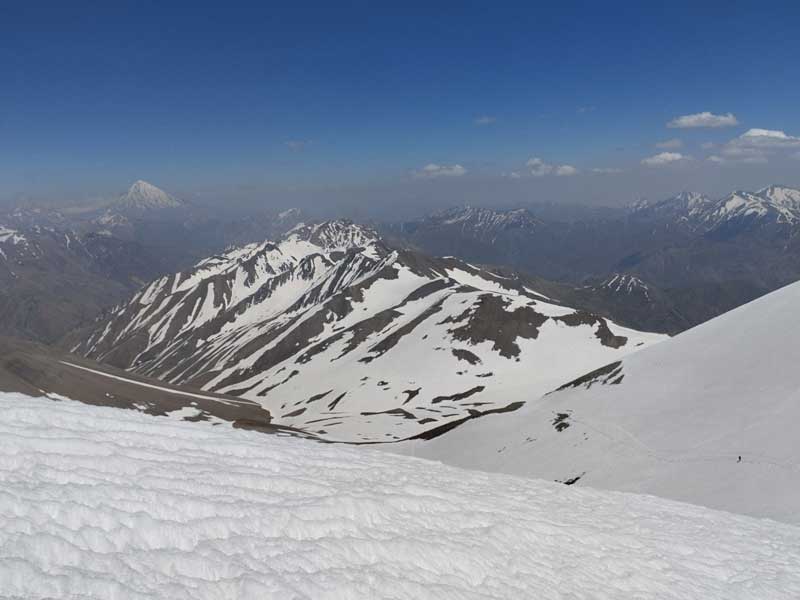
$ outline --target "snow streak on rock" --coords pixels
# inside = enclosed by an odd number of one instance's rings
[[[67,598],[140,600],[413,598],[458,599],[528,598],[547,599],[645,598],[674,599],[787,599],[800,597],[800,529],[649,497],[571,488],[556,484],[460,470],[430,462],[357,449],[173,421],[113,409],[2,394],[0,402],[0,596],[6,598]]]
[[[650,301],[650,293],[649,286],[637,276],[629,274],[624,274],[616,273],[601,283],[596,289],[605,289],[615,293],[621,293],[631,295],[633,294],[640,295],[644,301]]]

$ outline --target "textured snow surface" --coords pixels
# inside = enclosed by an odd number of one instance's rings
[[[199,424],[179,423],[126,411],[0,393],[0,597],[7,598],[189,599],[476,598],[634,598],[771,599],[800,597],[800,529],[650,497],[589,490],[507,476],[465,471],[417,459]]]

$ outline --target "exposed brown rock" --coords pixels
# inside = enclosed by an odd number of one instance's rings
[[[455,339],[475,344],[488,340],[493,342],[493,349],[506,358],[519,357],[520,349],[516,342],[517,338],[534,339],[538,338],[539,328],[549,319],[531,307],[519,307],[512,311],[507,311],[508,300],[496,295],[483,294],[474,310],[468,310],[452,321],[459,322],[466,320],[465,324],[450,330]]]

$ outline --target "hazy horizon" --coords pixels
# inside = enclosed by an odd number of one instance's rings
[[[204,188],[175,188],[156,180],[144,179],[173,195],[201,207],[213,209],[217,208],[240,213],[300,208],[318,217],[342,217],[366,220],[393,220],[414,218],[451,207],[467,205],[499,209],[528,207],[534,210],[541,205],[562,205],[566,209],[575,207],[618,209],[640,200],[659,201],[683,191],[699,192],[716,199],[736,190],[755,191],[773,184],[800,187],[800,178],[787,178],[778,170],[759,169],[759,172],[735,171],[735,176],[711,182],[702,181],[701,174],[687,172],[680,180],[674,180],[667,174],[651,178],[646,185],[634,186],[618,179],[601,187],[588,178],[574,177],[570,181],[552,180],[526,181],[477,177],[456,181],[404,181],[368,183],[360,185],[302,186],[287,187],[249,184],[217,185]],[[53,195],[17,194],[0,201],[3,206],[100,207],[113,201],[128,189],[132,181],[122,186],[95,191],[61,192]]]

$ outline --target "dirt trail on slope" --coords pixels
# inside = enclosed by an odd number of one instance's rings
[[[17,392],[36,397],[45,396],[55,400],[67,398],[94,405],[136,410],[153,415],[162,416],[181,410],[182,420],[228,422],[235,427],[258,430],[267,433],[299,433],[292,429],[271,424],[271,414],[258,404],[249,400],[180,387],[149,379],[34,343],[0,336],[0,391]]]

